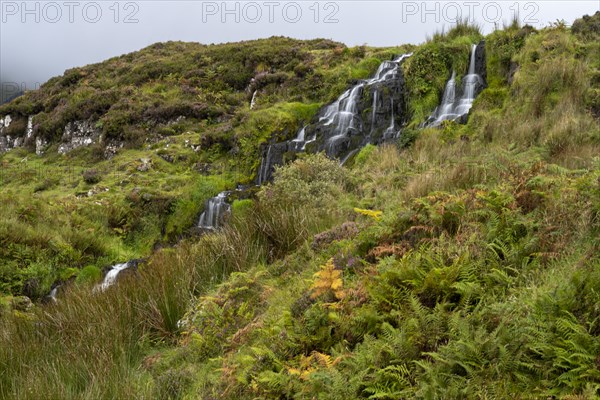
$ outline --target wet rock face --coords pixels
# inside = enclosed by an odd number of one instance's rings
[[[408,121],[408,95],[405,83],[404,77],[401,73],[396,80],[383,82],[376,85],[370,93],[370,97],[368,100],[369,108],[366,110],[372,113],[368,117],[369,123],[370,142],[374,144],[380,143],[389,139],[390,126],[394,132],[399,131]]]
[[[481,40],[477,45],[475,52],[475,73],[481,77],[484,83],[487,82],[486,56],[485,51],[485,40]]]
[[[402,62],[412,54],[405,54],[393,60],[384,61],[371,78],[356,82],[335,101],[322,108],[312,120],[298,131],[296,138],[285,142],[264,145],[261,149],[261,164],[257,173],[256,183],[260,185],[270,180],[276,165],[281,165],[294,159],[299,152],[313,152],[324,151],[329,157],[339,159],[342,163],[368,143],[378,144],[387,140],[398,138],[402,127],[408,122],[407,101],[408,95],[401,66]]]
[[[261,148],[261,164],[257,176],[256,184],[260,185],[271,180],[276,166],[282,165],[287,161],[289,161],[295,158],[295,149],[290,141],[277,143],[266,145]]]
[[[77,148],[90,145],[97,142],[100,137],[101,131],[95,127],[93,122],[87,121],[74,121],[76,122],[71,122],[66,125],[64,131],[62,138],[62,142],[59,146],[58,151],[59,154],[65,154]]]
[[[343,159],[352,152],[359,149],[369,143],[377,144],[397,136],[398,131],[408,122],[407,103],[407,92],[404,78],[401,68],[398,67],[390,78],[377,80],[373,79],[369,80],[360,88],[351,120],[341,132],[335,122],[331,123],[327,120],[327,107],[322,109],[306,128],[306,137],[316,137],[315,143],[311,146],[307,146],[307,151],[325,151],[329,157]]]

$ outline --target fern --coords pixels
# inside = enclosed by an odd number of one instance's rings
[[[314,274],[315,280],[311,288],[312,292],[311,297],[314,299],[328,293],[333,293],[335,297],[339,300],[343,299],[345,297],[345,293],[343,289],[342,271],[335,268],[333,257],[327,261],[327,263],[322,266],[320,271]]]

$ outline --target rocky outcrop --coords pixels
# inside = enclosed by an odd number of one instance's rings
[[[124,147],[124,143],[120,141],[116,140],[111,140],[105,143],[104,152],[104,157],[108,160],[114,157],[120,149]]]
[[[101,133],[99,129],[95,127],[94,123],[89,121],[74,121],[76,122],[71,122],[66,125],[64,131],[62,138],[62,142],[58,148],[58,154],[64,154],[77,148],[90,145],[94,143],[97,143],[100,137]]]
[[[35,138],[35,150],[37,155],[39,156],[43,155],[48,145],[48,141],[40,137]]]
[[[485,40],[481,40],[477,45],[475,51],[475,74],[479,75],[482,79],[483,88],[481,90],[487,86],[487,76],[485,44]]]
[[[48,141],[41,137],[36,137],[34,133],[34,116],[27,117],[27,123],[22,136],[12,136],[7,133],[8,129],[13,123],[14,121],[11,115],[7,115],[3,118],[0,118],[0,154],[19,147],[27,146],[35,149],[36,155],[43,155],[48,145]]]
[[[5,152],[20,145],[19,138],[13,138],[5,133],[7,129],[10,125],[12,123],[12,119],[10,115],[8,115],[3,118],[0,118],[0,154]]]

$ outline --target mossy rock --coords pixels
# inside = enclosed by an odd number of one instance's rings
[[[30,298],[26,296],[17,296],[12,298],[10,302],[12,309],[17,310],[15,311],[28,312],[33,306],[33,304]]]

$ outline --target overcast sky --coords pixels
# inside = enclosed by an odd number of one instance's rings
[[[65,69],[96,62],[141,48],[159,41],[176,40],[217,43],[281,35],[304,39],[322,37],[354,45],[391,46],[406,43],[420,43],[437,30],[450,27],[458,14],[475,20],[487,33],[497,24],[510,20],[516,13],[521,21],[539,27],[545,26],[559,19],[564,19],[568,23],[585,14],[592,14],[600,8],[600,0],[570,1],[380,1],[242,1],[238,2],[204,1],[129,1],[102,0],[90,1],[68,0],[46,1],[16,1],[0,0],[0,81],[5,91],[15,89],[7,89],[6,82],[13,82],[29,89],[53,76],[62,74]]]

